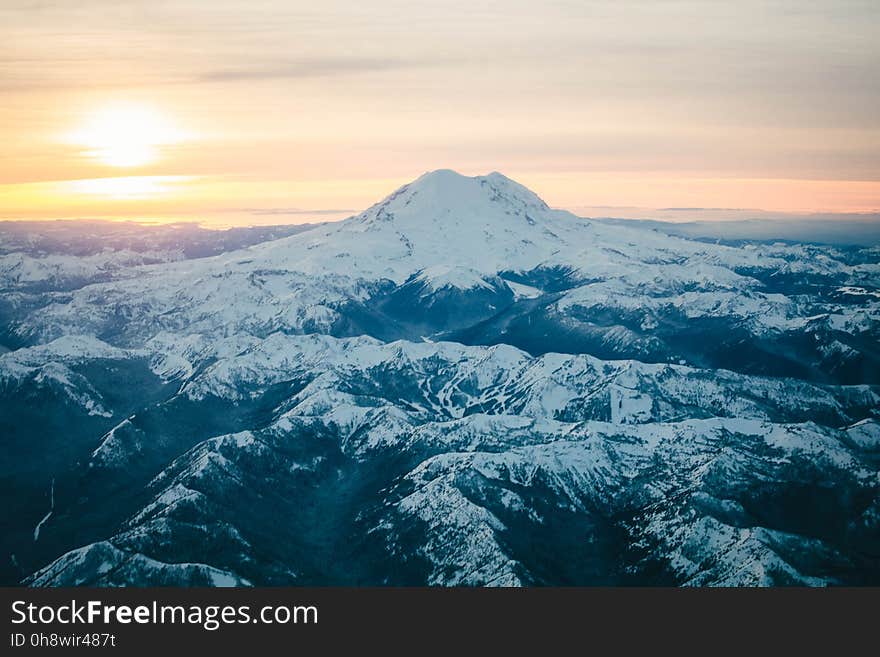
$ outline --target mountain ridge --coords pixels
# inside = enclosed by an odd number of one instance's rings
[[[643,226],[617,226],[551,209],[535,195],[499,173],[470,177],[443,170],[426,174],[352,218],[204,258],[149,265],[116,257],[111,281],[101,272],[74,289],[5,287],[0,297],[0,337],[13,348],[0,354],[0,426],[7,440],[6,460],[0,463],[0,493],[16,505],[2,532],[3,580],[34,585],[253,585],[300,584],[516,585],[530,584],[824,585],[880,583],[880,377],[880,258],[876,253],[797,244],[718,245],[664,235]]]

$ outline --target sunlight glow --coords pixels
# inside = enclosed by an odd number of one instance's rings
[[[193,178],[189,176],[132,176],[130,177],[121,177],[75,180],[65,183],[66,191],[70,193],[116,200],[128,200],[151,199],[172,193],[175,187]]]
[[[144,105],[129,105],[106,106],[91,115],[80,128],[70,135],[69,140],[76,145],[87,147],[81,154],[113,167],[134,167],[149,164],[159,159],[161,147],[180,142],[184,137],[177,127],[165,116],[154,108]]]

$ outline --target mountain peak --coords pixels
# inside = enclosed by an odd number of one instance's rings
[[[337,224],[324,226],[306,234],[300,239],[266,247],[267,252],[284,248],[284,261],[295,261],[302,271],[355,275],[365,279],[379,277],[401,283],[420,271],[447,283],[451,276],[433,267],[442,266],[454,272],[453,279],[471,284],[474,279],[473,273],[492,275],[501,270],[530,270],[552,257],[559,259],[583,242],[583,232],[589,224],[562,210],[553,210],[530,190],[498,172],[477,176],[465,176],[447,168],[425,173],[358,215]]]
[[[550,210],[546,203],[531,190],[496,171],[480,176],[466,176],[450,169],[439,169],[425,173],[410,183],[406,184],[360,215],[361,219],[367,222],[395,220],[406,223],[417,222],[421,224],[452,220],[474,222],[483,224],[501,221],[508,223],[517,219],[532,222],[535,216]]]
[[[401,189],[407,188],[418,190],[436,190],[451,194],[469,189],[475,189],[482,188],[489,191],[498,191],[506,190],[509,196],[517,196],[521,201],[539,205],[544,209],[548,206],[530,189],[497,171],[493,171],[485,175],[467,176],[451,169],[438,169],[425,173]]]
[[[409,184],[418,184],[420,181],[429,183],[434,182],[441,183],[445,181],[450,183],[467,180],[470,178],[452,169],[441,168],[425,172]]]

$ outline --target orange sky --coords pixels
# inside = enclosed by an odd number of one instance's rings
[[[880,203],[880,5],[857,0],[804,3],[598,2],[411,2],[384,0],[361,7],[347,0],[313,3],[272,0],[158,1],[91,0],[50,4],[6,0],[0,7],[0,213],[6,219],[91,217],[198,221],[219,225],[313,221],[348,216],[427,170],[451,167],[469,175],[499,170],[533,188],[551,204],[593,214],[648,216],[656,208],[730,208],[784,212],[877,212]]]

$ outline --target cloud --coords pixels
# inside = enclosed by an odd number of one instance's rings
[[[142,86],[185,85],[273,80],[320,78],[438,66],[452,62],[448,59],[427,60],[386,58],[350,57],[344,58],[329,57],[307,59],[277,63],[246,65],[185,73],[171,67],[164,72],[130,74],[124,79],[112,76],[106,79],[84,81],[64,78],[61,74],[49,74],[42,78],[29,75],[8,76],[0,89],[0,93],[18,90],[106,88]],[[61,60],[41,60],[34,58],[33,63],[39,62],[45,65],[62,63]],[[92,60],[86,57],[69,62],[87,62]],[[4,68],[0,66],[0,74]]]
[[[312,78],[397,70],[445,64],[447,60],[408,60],[389,58],[344,57],[326,57],[292,61],[264,66],[251,66],[212,70],[196,75],[192,82],[217,82]]]
[[[874,247],[880,244],[880,215],[873,213],[862,214],[844,213],[819,213],[807,215],[797,215],[781,213],[765,213],[767,216],[720,221],[699,219],[682,223],[648,219],[607,218],[602,220],[615,225],[637,224],[672,235],[701,239],[724,240],[752,240],[765,241],[786,240],[848,246]]]
[[[717,211],[732,212],[743,212],[760,211],[758,208],[738,208],[716,207],[664,207],[657,210],[662,211],[687,212]]]
[[[350,214],[355,212],[355,210],[349,209],[312,209],[290,208],[247,208],[241,211],[260,216],[289,215],[327,215]]]

